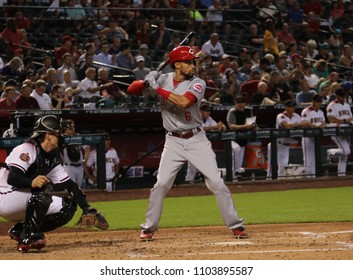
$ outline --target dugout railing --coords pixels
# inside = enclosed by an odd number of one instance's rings
[[[338,136],[351,136],[353,133],[353,126],[347,127],[336,127],[314,128],[292,129],[260,129],[256,131],[225,132],[208,132],[207,135],[210,141],[224,141],[225,145],[225,160],[226,172],[225,181],[233,181],[232,156],[231,140],[244,139],[251,141],[260,140],[268,140],[271,144],[271,163],[272,179],[278,179],[277,166],[277,138],[292,138],[313,137],[315,142],[315,146],[316,176],[324,176],[324,171],[321,155],[321,140],[323,137]]]

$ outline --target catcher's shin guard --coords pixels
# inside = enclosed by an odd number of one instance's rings
[[[72,198],[64,197],[62,199],[62,204],[63,206],[58,213],[51,214],[46,216],[40,229],[41,232],[47,232],[53,230],[66,224],[72,219],[77,209],[77,204]]]
[[[25,236],[29,236],[33,233],[41,233],[41,226],[44,220],[50,205],[52,202],[52,197],[53,187],[51,184],[47,184],[44,188],[39,191],[34,192],[29,200],[27,205],[24,225]]]

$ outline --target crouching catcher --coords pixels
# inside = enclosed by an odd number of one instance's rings
[[[68,175],[61,164],[60,151],[64,145],[64,138],[62,133],[65,128],[66,120],[52,115],[40,117],[36,122],[31,137],[23,143],[13,149],[6,159],[4,166],[0,170],[0,216],[8,220],[17,222],[9,231],[9,236],[18,242],[18,251],[26,252],[32,249],[42,249],[46,244],[44,233],[53,230],[66,224],[72,219],[77,209],[77,204],[83,211],[79,224],[80,227],[95,226],[105,231],[109,226],[104,216],[89,204],[84,193]],[[69,197],[53,196],[53,185],[66,189],[70,195]]]

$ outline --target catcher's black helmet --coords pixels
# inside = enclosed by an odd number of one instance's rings
[[[41,117],[35,122],[32,135],[31,134],[31,138],[35,138],[43,134],[44,133],[49,133],[57,135],[58,137],[61,136],[63,128],[63,120],[60,118],[56,116],[52,115],[48,115]]]

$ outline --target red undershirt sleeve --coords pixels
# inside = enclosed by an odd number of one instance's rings
[[[190,106],[195,104],[197,101],[197,99],[195,95],[191,92],[187,92],[183,95],[190,101]]]

